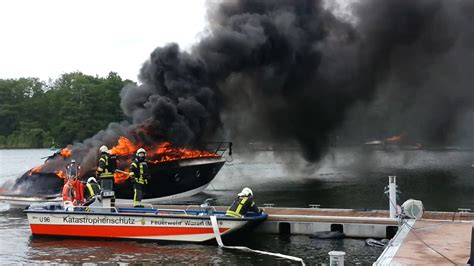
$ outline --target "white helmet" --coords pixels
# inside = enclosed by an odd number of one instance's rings
[[[91,183],[92,182],[97,183],[96,179],[94,177],[90,177],[89,179],[88,177],[87,183]]]
[[[243,188],[241,192],[237,195],[240,196],[253,196],[253,193],[251,189],[247,187],[246,187],[244,188]]]
[[[99,150],[101,153],[105,153],[103,152],[107,153],[109,152],[109,151],[107,146],[103,145],[99,148]]]
[[[143,153],[146,157],[146,153],[145,149],[141,148],[139,148],[136,153],[136,154],[138,157],[140,153]]]

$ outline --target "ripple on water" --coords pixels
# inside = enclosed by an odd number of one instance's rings
[[[257,203],[274,203],[278,206],[288,206],[301,207],[316,203],[326,207],[386,209],[387,201],[382,189],[387,185],[387,175],[398,175],[397,183],[403,192],[401,200],[411,197],[424,199],[427,209],[448,211],[461,207],[471,207],[474,203],[471,192],[474,186],[472,175],[472,168],[460,167],[468,161],[471,166],[473,154],[418,151],[404,154],[385,152],[375,152],[369,160],[357,154],[337,154],[329,166],[318,172],[298,175],[289,174],[285,171],[280,171],[287,163],[273,163],[273,157],[257,158],[251,162],[239,161],[224,167],[206,192],[179,202],[186,204],[194,204],[202,202],[205,198],[214,197],[216,205],[228,205],[243,185],[251,187],[256,195]],[[268,256],[239,251],[223,250],[213,245],[173,244],[154,243],[156,242],[87,240],[48,238],[32,238],[24,213],[18,212],[7,212],[8,205],[0,203],[0,258],[2,264],[61,263],[67,264],[94,263],[134,263],[153,264],[158,263],[181,264],[291,264],[291,262]],[[309,264],[329,263],[329,259],[327,253],[332,250],[342,250],[346,252],[346,263],[351,264],[369,264],[376,260],[383,249],[365,246],[364,240],[353,239],[333,240],[317,240],[304,236],[289,236],[252,234],[240,239],[224,242],[229,245],[243,245],[255,249],[302,257]],[[0,178],[18,174],[18,165],[37,164],[26,157],[32,151],[14,151],[7,159],[14,158],[17,152],[19,158],[5,164],[13,166],[3,176],[0,172]]]
[[[86,240],[38,237],[32,237],[25,214],[21,212],[2,212],[0,216],[0,231],[2,235],[0,239],[0,257],[3,263],[23,264],[28,263],[63,263],[70,264],[93,263],[138,263],[153,264],[157,263],[182,264],[256,264],[291,264],[291,262],[278,258],[236,250],[223,250],[214,245],[180,244],[174,244],[138,241],[110,240]],[[351,239],[318,241],[307,236],[284,236],[253,233],[249,236],[226,240],[226,245],[243,245],[255,249],[286,254],[301,257],[309,263],[328,263],[328,252],[332,250],[345,250],[347,254],[346,263],[369,263],[375,261],[382,250],[364,246],[364,241]]]

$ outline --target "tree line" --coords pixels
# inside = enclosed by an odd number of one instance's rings
[[[110,122],[124,120],[124,116],[120,107],[120,91],[126,84],[134,81],[124,80],[116,73],[112,72],[106,77],[102,77],[86,75],[80,72],[62,74],[57,80],[42,81],[36,78],[0,79],[0,148],[28,148],[63,147],[76,141],[81,141],[92,136],[100,130],[106,128]]]

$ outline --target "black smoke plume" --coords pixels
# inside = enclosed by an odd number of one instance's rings
[[[370,131],[379,130],[386,133],[404,132],[416,141],[429,145],[474,145],[472,134],[474,97],[472,84],[474,79],[471,73],[474,66],[474,29],[472,25],[474,18],[471,14],[474,10],[474,2],[470,1],[386,1],[380,2],[374,1],[369,5],[361,5],[357,11],[361,21],[359,27],[370,43],[379,46],[380,40],[390,41],[394,31],[398,31],[406,35],[410,41],[393,46],[393,41],[386,44],[392,46],[388,51],[383,68],[386,73],[385,77],[376,84],[377,95],[372,103],[368,105],[364,113],[366,118],[373,117],[363,122],[360,118],[354,119],[365,126]],[[374,16],[368,14],[380,14]]]
[[[472,81],[474,33],[473,21],[474,1],[419,0],[415,1],[388,0],[384,1],[366,0],[349,5],[352,22],[335,16],[321,1],[297,0],[242,0],[211,3],[208,9],[209,26],[204,37],[189,52],[183,51],[175,44],[157,48],[140,71],[141,85],[123,88],[121,107],[134,123],[150,126],[156,133],[154,139],[167,139],[178,145],[190,145],[211,137],[217,132],[227,138],[244,142],[263,140],[278,143],[297,143],[308,161],[317,161],[327,148],[331,137],[348,117],[356,122],[346,129],[345,136],[351,137],[350,132],[366,131],[362,137],[370,137],[372,132],[399,133],[403,131],[431,143],[446,143],[455,132],[467,133],[461,121],[472,121],[473,113]],[[370,112],[379,113],[380,117],[370,120]],[[352,108],[363,105],[362,110]]]
[[[178,146],[196,146],[203,141],[223,139],[245,143],[259,141],[275,144],[296,144],[309,162],[317,162],[337,136],[341,136],[339,141],[349,140],[360,143],[375,137],[382,138],[402,133],[414,141],[429,145],[474,145],[474,97],[473,93],[474,75],[474,2],[470,0],[369,0],[353,1],[342,14],[349,14],[349,18],[342,17],[329,8],[329,1],[311,0],[236,0],[232,1],[210,2],[208,9],[209,27],[204,31],[203,38],[188,51],[182,51],[176,43],[155,49],[142,67],[139,77],[140,85],[124,87],[121,93],[121,107],[129,119],[120,123],[115,123],[84,142],[71,145],[72,156],[88,169],[92,169],[97,161],[98,147],[104,144],[110,147],[116,145],[119,136],[125,136],[137,143],[151,144],[167,140]],[[64,166],[71,159],[59,157],[43,167],[44,172],[48,174]],[[172,27],[172,25],[156,25],[160,27]]]

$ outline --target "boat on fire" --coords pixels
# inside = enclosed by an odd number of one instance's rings
[[[149,163],[149,167],[151,178],[145,187],[143,193],[143,203],[154,204],[165,201],[192,196],[204,190],[216,176],[226,161],[224,154],[227,150],[232,155],[231,143],[225,142],[220,142],[208,150],[212,152],[197,157],[179,158],[171,160],[163,160],[156,163]],[[33,203],[58,203],[62,201],[61,193],[64,182],[59,171],[34,171],[34,169],[22,175],[9,190],[5,189],[0,192],[0,202],[4,202],[10,204],[10,208],[25,208]],[[133,187],[132,183],[125,180],[118,182],[116,178],[114,189],[118,204],[127,204],[133,202]],[[94,175],[95,168],[86,172],[83,179],[86,180],[88,176]],[[127,164],[126,160],[122,160],[120,168],[125,170]],[[61,161],[64,158],[59,157]]]
[[[225,216],[225,212],[217,211],[212,207],[189,207],[185,210],[167,209],[158,209],[151,206],[147,208],[120,208],[92,207],[87,210],[83,207],[65,207],[58,203],[50,203],[46,204],[34,204],[24,211],[27,215],[33,236],[45,236],[118,239],[134,239],[168,241],[203,242],[216,238],[217,231],[221,235],[228,235],[242,230],[251,228],[266,220],[268,216],[266,213],[256,213],[250,212],[240,218]]]

